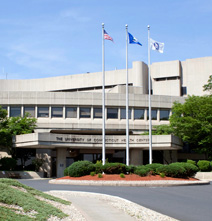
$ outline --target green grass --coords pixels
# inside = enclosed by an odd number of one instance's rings
[[[56,216],[59,218],[63,218],[67,216],[67,215],[62,212],[62,211],[48,203],[35,198],[35,196],[40,196],[46,199],[52,200],[69,206],[70,202],[66,201],[50,195],[46,194],[27,186],[22,184],[15,180],[11,179],[1,178],[0,181],[0,202],[10,205],[15,205],[19,206],[23,208],[24,212],[29,212],[33,210],[37,212],[37,214],[35,214],[36,218],[30,218],[29,216],[17,214],[15,213],[15,209],[8,208],[1,206],[0,207],[0,220],[4,221],[11,220],[47,220],[52,214],[52,216]],[[14,186],[23,188],[28,192],[24,192],[18,189],[15,189],[10,186]]]

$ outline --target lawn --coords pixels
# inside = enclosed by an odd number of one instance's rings
[[[5,221],[24,220],[28,221],[29,220],[46,220],[51,217],[65,218],[67,215],[63,213],[63,212],[46,201],[42,201],[44,199],[57,202],[66,205],[70,205],[70,202],[49,195],[22,184],[15,180],[11,179],[1,178],[0,181],[0,220]]]

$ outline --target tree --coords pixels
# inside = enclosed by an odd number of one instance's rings
[[[173,130],[173,134],[181,138],[185,142],[187,142],[192,149],[199,153],[204,153],[210,158],[212,158],[212,100],[212,96],[189,96],[186,100],[184,104],[179,103],[175,102],[172,108],[172,115],[170,118],[170,126]]]
[[[0,147],[4,147],[4,148],[8,149],[9,153],[14,157],[16,156],[16,151],[13,147],[12,149],[12,136],[17,135],[31,133],[33,132],[36,126],[36,124],[37,120],[34,118],[30,118],[29,115],[25,115],[24,117],[11,117],[7,118],[7,111],[3,110],[0,106]]]
[[[207,91],[212,92],[212,75],[210,75],[208,80],[207,85],[206,83],[203,87],[203,91]]]

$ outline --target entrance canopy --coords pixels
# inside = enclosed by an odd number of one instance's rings
[[[14,136],[13,141],[13,146],[19,148],[40,148],[51,149],[66,148],[73,149],[71,148],[78,149],[102,149],[102,135],[87,135],[65,134],[41,133],[33,133],[31,134],[27,134]],[[183,144],[181,140],[177,137],[172,135],[152,135],[152,146],[153,150],[177,150],[182,149]],[[106,149],[126,149],[126,136],[122,135],[106,135]],[[149,136],[143,135],[130,135],[129,140],[130,148],[136,149],[147,150],[149,147]]]

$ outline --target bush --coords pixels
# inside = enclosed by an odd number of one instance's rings
[[[100,173],[98,173],[98,178],[103,178],[103,175]]]
[[[136,170],[135,169],[135,174],[136,174],[143,177],[143,176],[147,176],[150,172],[151,171],[150,168],[143,166],[138,166]]]
[[[106,174],[118,174],[122,173],[126,174],[126,165],[121,163],[106,163],[106,164],[102,166],[103,172]]]
[[[126,172],[129,173],[134,173],[137,167],[133,165],[128,165],[130,166],[126,166]]]
[[[125,176],[122,172],[120,175],[121,178],[125,178]]]
[[[156,169],[164,165],[160,164],[161,163],[154,163],[152,164],[146,164],[145,167],[150,169],[150,170],[152,174],[153,175],[157,174]]]
[[[94,172],[90,172],[90,176],[95,176],[96,173]]]
[[[64,176],[69,176],[68,170],[68,166],[67,168],[65,168],[64,172]]]
[[[186,171],[183,166],[171,164],[169,165],[164,165],[160,167],[157,168],[156,171],[158,174],[164,173],[165,175],[165,176],[178,178],[182,178],[186,177]]]
[[[200,171],[205,172],[210,171],[211,170],[210,163],[209,161],[205,160],[200,160],[197,162],[198,168],[199,166]]]
[[[188,163],[192,164],[196,166],[196,162],[192,160],[187,159],[187,163]]]
[[[0,159],[0,170],[6,170],[6,171],[10,170],[14,170],[15,166],[16,168],[17,161],[15,159],[7,157],[2,157],[4,158]]]
[[[68,172],[69,176],[74,177],[78,177],[83,176],[91,174],[89,173],[95,170],[95,167],[93,163],[89,161],[78,161],[76,162],[75,162],[68,167]]]
[[[94,164],[96,174],[104,172],[103,171],[102,165],[103,166],[101,161],[97,161],[96,164]]]
[[[185,170],[185,177],[193,177],[196,173],[197,171],[198,173],[198,167],[190,163],[180,162],[176,162],[178,163],[173,163],[169,165],[177,165],[182,166]]]

